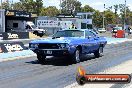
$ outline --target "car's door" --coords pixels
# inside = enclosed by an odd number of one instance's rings
[[[87,47],[85,47],[85,50],[88,52],[92,52],[96,50],[97,50],[98,46],[97,42],[98,40],[96,37],[96,36],[93,32],[89,31],[85,31],[85,33],[86,43]]]

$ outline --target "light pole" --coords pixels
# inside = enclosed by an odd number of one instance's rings
[[[104,29],[104,25],[105,15],[105,5],[104,3],[104,7],[103,16],[103,27]]]
[[[61,7],[62,1],[60,0],[60,15],[61,13]]]
[[[124,29],[125,31],[126,19],[126,0],[125,0],[125,4],[124,13]]]
[[[1,17],[1,23],[0,21],[1,25],[1,26],[0,30],[1,28],[0,32],[3,28],[3,18],[2,20],[3,16],[2,18],[3,10],[2,12],[3,7],[2,4],[2,0],[1,1],[1,15],[0,13]]]

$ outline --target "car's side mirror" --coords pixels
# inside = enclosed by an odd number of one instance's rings
[[[94,40],[98,40],[99,38],[100,37],[95,37]]]

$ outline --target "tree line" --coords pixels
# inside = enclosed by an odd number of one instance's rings
[[[88,5],[88,4],[82,7],[82,6],[81,2],[80,2],[76,0],[62,0],[62,1],[61,5],[60,3],[61,9],[56,8],[55,6],[51,6],[47,7],[43,6],[43,3],[47,2],[42,0],[21,0],[19,1],[14,3],[8,2],[4,2],[2,3],[2,7],[0,8],[12,10],[16,10],[32,12],[36,12],[38,15],[39,16],[56,16],[58,14],[74,14],[78,12],[91,12],[95,13],[93,15],[93,23],[95,27],[102,27],[103,16],[104,14],[105,20],[105,25],[112,24],[123,24],[125,15],[125,5],[123,4],[119,4],[118,6],[118,4],[105,8],[106,9],[102,12],[100,12],[100,11],[93,8]],[[132,11],[128,8],[130,7],[126,6],[126,16],[125,21],[127,25],[132,25]]]

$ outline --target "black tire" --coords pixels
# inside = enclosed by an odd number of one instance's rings
[[[98,50],[94,52],[95,57],[98,58],[101,56],[102,56],[103,51],[103,47],[99,47],[99,49]]]
[[[41,37],[43,37],[44,34],[42,33],[38,35]]]
[[[33,34],[38,35],[38,31],[34,31]]]
[[[40,37],[43,37],[43,35],[40,35]]]
[[[81,54],[80,56],[80,50],[77,48],[75,51],[73,57],[72,55],[72,59],[73,63],[79,63],[80,62],[80,58]]]
[[[37,54],[37,58],[40,64],[41,63],[45,63],[46,57],[45,55],[41,55]]]

